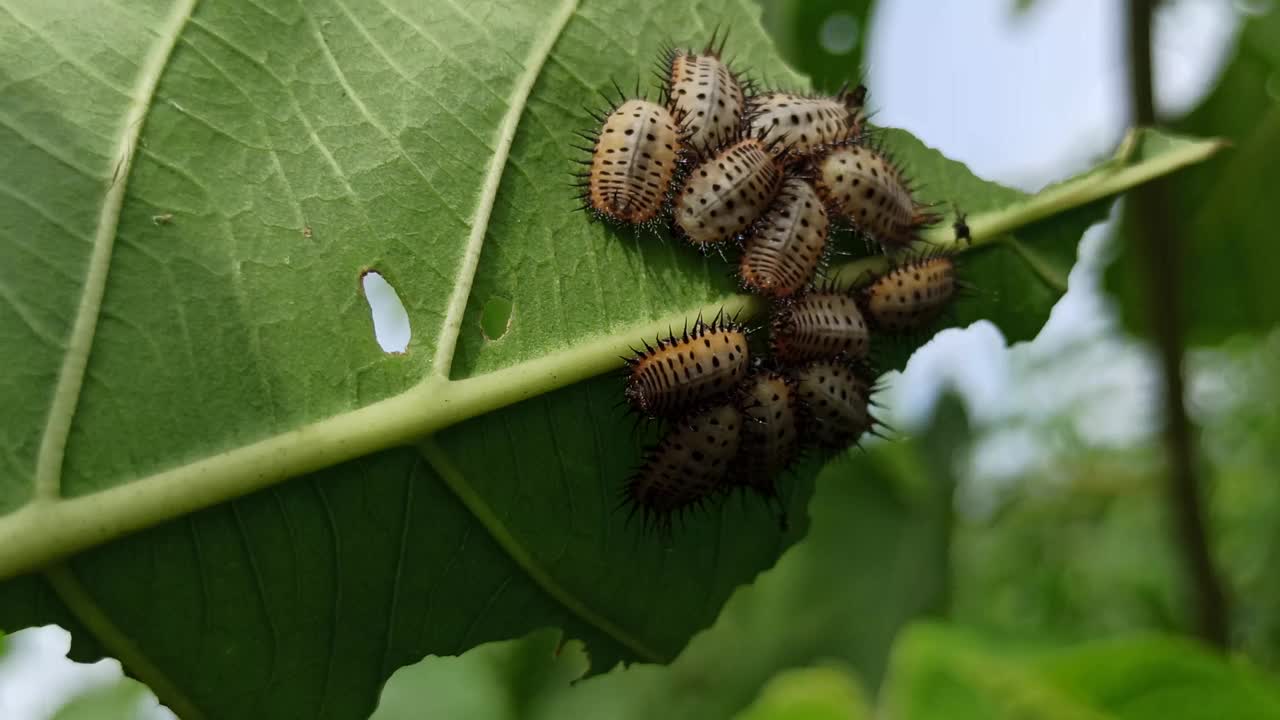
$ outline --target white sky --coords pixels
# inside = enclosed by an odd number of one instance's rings
[[[1039,0],[1029,13],[1014,16],[1012,0],[886,0],[874,21],[867,73],[878,124],[903,127],[984,177],[1030,190],[1078,171],[1112,149],[1125,127],[1126,88],[1122,17],[1124,4],[1118,0]],[[1014,417],[1047,418],[1066,406],[1079,409],[1078,427],[1094,442],[1125,441],[1145,431],[1150,372],[1140,351],[1115,337],[1111,316],[1098,292],[1099,238],[1095,230],[1082,252],[1084,260],[1071,274],[1069,291],[1036,341],[1009,353],[997,328],[984,321],[964,330],[945,331],[917,354],[888,394],[896,426],[910,429],[925,420],[942,383],[954,383],[980,421]],[[1180,0],[1164,13],[1157,25],[1157,88],[1162,107],[1172,111],[1185,110],[1212,84],[1236,27],[1238,10],[1254,10],[1271,0]],[[72,691],[105,684],[121,675],[118,662],[76,665],[65,659],[70,635],[58,628],[24,630],[11,637],[11,653],[0,662],[0,719],[45,720]],[[1015,430],[994,435],[977,451],[976,463],[995,478],[1014,474],[1036,459],[1035,439]],[[1082,341],[1092,346],[1084,359],[1048,374],[1018,372],[1029,365],[1050,364],[1063,348]],[[838,45],[852,26],[838,17],[824,28],[823,43]],[[139,717],[166,717],[152,706]]]

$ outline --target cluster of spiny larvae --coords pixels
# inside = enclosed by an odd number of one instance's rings
[[[741,249],[737,272],[743,288],[771,300],[769,352],[751,354],[748,329],[721,315],[645,346],[629,360],[625,396],[638,415],[667,423],[663,436],[625,486],[625,499],[652,524],[669,525],[673,517],[742,487],[776,499],[776,478],[809,447],[844,449],[872,430],[870,350],[872,336],[913,333],[934,320],[952,296],[956,285],[953,259],[944,255],[911,254],[922,229],[940,218],[915,199],[910,183],[866,129],[863,86],[828,97],[782,92],[757,93],[724,62],[714,40],[702,51],[670,49],[659,63],[663,85],[659,102],[625,98],[598,119],[581,183],[583,204],[595,217],[622,225],[668,224],[673,234],[705,252]],[[896,261],[883,276],[860,279],[856,287],[814,286],[829,252],[828,241],[833,224],[849,226]]]

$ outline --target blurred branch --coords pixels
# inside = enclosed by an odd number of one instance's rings
[[[1185,404],[1181,278],[1181,250],[1176,223],[1172,222],[1167,180],[1158,180],[1132,190],[1131,230],[1145,266],[1148,319],[1158,350],[1164,402],[1164,439],[1169,467],[1169,496],[1177,541],[1191,583],[1196,605],[1198,630],[1205,640],[1221,649],[1227,647],[1229,626],[1225,596],[1210,551],[1196,473],[1194,440]],[[1151,40],[1152,16],[1158,0],[1130,0],[1128,29],[1131,97],[1136,126],[1153,126],[1157,122],[1154,103]]]

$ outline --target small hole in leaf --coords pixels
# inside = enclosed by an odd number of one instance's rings
[[[500,297],[492,297],[484,304],[481,315],[480,322],[482,332],[485,338],[490,341],[498,340],[508,332],[510,328],[513,305],[510,300]]]
[[[362,277],[363,290],[372,314],[375,338],[382,350],[389,353],[402,353],[406,350],[411,334],[408,315],[396,291],[378,272],[366,271]]]

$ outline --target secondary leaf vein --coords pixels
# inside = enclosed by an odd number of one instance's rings
[[[84,286],[38,452],[34,484],[35,497],[40,500],[54,500],[60,493],[62,467],[67,440],[85,376],[89,356],[97,326],[121,210],[127,187],[129,172],[154,93],[178,38],[195,8],[196,0],[179,0],[141,67],[121,127],[113,157],[117,158],[116,176],[104,195],[84,282]]]
[[[418,450],[439,476],[496,542],[532,581],[573,615],[604,633],[639,656],[651,661],[662,662],[664,657],[626,630],[591,609],[559,583],[538,563],[532,555],[510,532],[484,500],[473,489],[432,436],[418,442]]]
[[[521,116],[528,103],[528,98],[552,49],[577,8],[577,0],[564,0],[553,17],[549,31],[542,36],[532,50],[528,63],[512,91],[508,109],[499,128],[495,151],[487,167],[477,206],[470,224],[471,230],[459,270],[455,287],[448,304],[443,325],[440,332],[434,363],[434,373],[439,377],[448,378],[461,327],[462,320],[468,301],[497,193]]]

